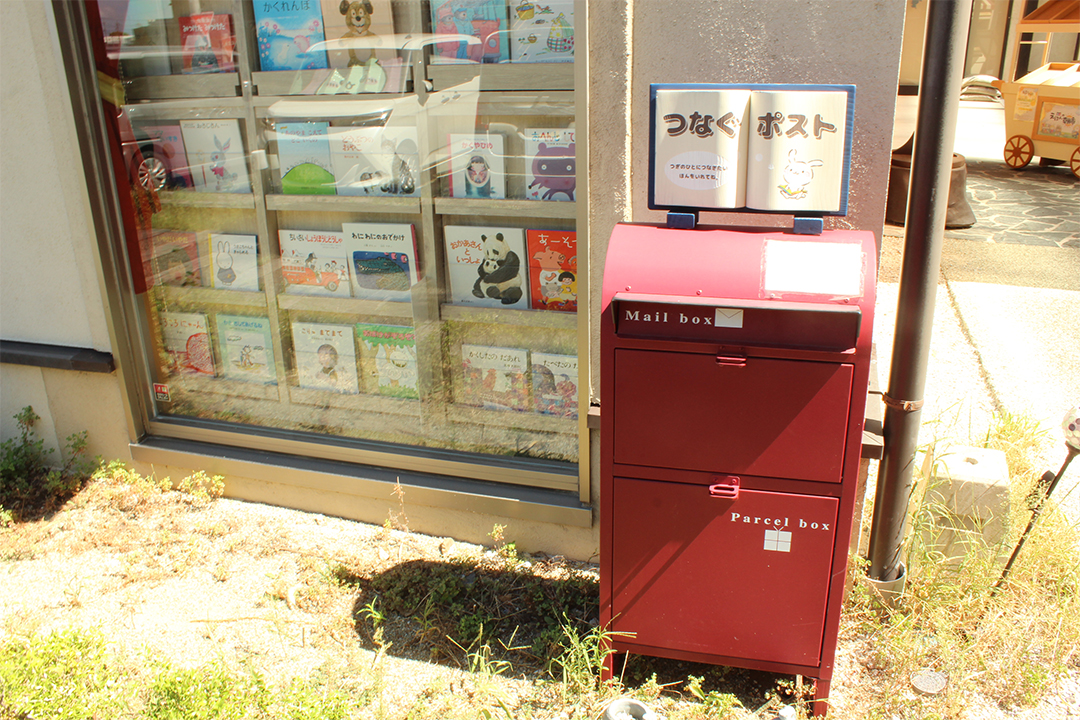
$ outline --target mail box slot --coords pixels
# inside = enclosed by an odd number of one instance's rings
[[[832,672],[857,482],[870,359],[876,256],[874,236],[866,231],[827,231],[819,236],[799,236],[782,231],[682,230],[640,225],[616,225],[606,258],[601,316],[601,620],[616,632],[611,646],[617,650],[816,677],[816,696],[826,696]]]

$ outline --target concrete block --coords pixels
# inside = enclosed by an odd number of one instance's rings
[[[982,554],[987,552],[998,553],[1004,539],[1010,507],[1010,479],[1005,454],[999,450],[961,446],[956,446],[936,455],[929,454],[924,458],[923,477],[927,483],[926,500],[934,525],[931,536],[924,538],[949,561],[958,561],[972,551]]]

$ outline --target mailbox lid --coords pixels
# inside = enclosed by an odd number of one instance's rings
[[[691,652],[816,667],[820,662],[839,501],[829,497],[742,490],[735,499],[712,497],[707,486],[616,477],[614,481],[612,561],[613,632],[634,633],[634,644]]]
[[[615,350],[614,395],[611,411],[614,418],[614,463],[619,464],[838,483],[842,477],[853,376],[852,364],[752,357],[728,358],[710,354],[621,348]]]

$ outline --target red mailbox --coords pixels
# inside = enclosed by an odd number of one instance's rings
[[[681,230],[641,225],[617,225],[612,235],[605,266],[601,327],[601,620],[615,632],[614,650],[816,677],[815,700],[826,698],[832,673],[856,489],[870,364],[876,259],[874,235],[863,231],[828,231],[813,237],[781,231]]]

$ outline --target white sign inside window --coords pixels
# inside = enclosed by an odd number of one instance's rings
[[[853,243],[836,243],[805,241],[766,240],[764,250],[763,289],[766,294],[794,293],[827,295],[837,297],[863,297],[863,254],[861,245]]]

